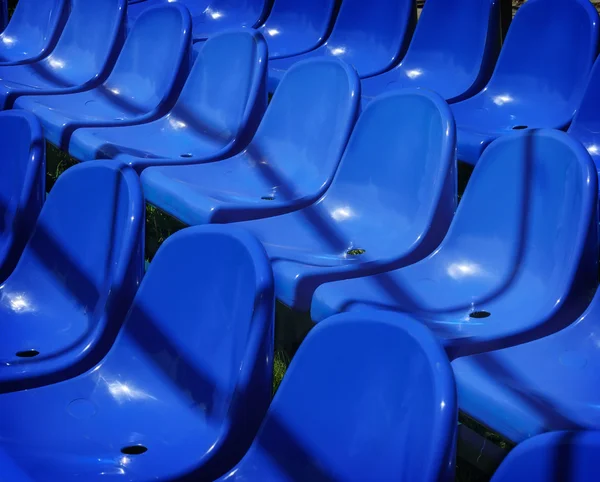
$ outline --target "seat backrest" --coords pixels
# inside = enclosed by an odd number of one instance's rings
[[[144,114],[155,107],[162,101],[169,105],[168,99],[174,101],[185,81],[189,72],[189,66],[191,43],[191,17],[186,8],[178,3],[148,8],[137,18],[130,31],[112,72],[103,87]]]
[[[456,205],[457,179],[456,154],[456,128],[452,114],[448,106],[439,95],[425,90],[407,89],[379,96],[368,105],[358,120],[331,186],[324,196],[323,205],[333,218],[346,223],[361,222],[366,219],[382,219],[381,225],[393,239],[388,251],[397,253],[397,237],[391,233],[402,233],[402,238],[426,244],[432,249],[442,240],[453,216]],[[382,232],[381,246],[388,244]]]
[[[37,57],[52,50],[59,38],[61,22],[67,14],[68,0],[20,0],[17,4],[9,23],[6,28],[0,35],[0,56],[10,60],[14,56],[26,58]]]
[[[274,292],[271,268],[262,245],[247,232],[228,226],[203,226],[185,229],[168,238],[156,254],[139,289],[120,338],[115,343],[115,356],[119,350],[120,342],[136,343],[179,387],[182,393],[189,393],[198,404],[204,407],[207,416],[216,427],[226,422],[232,430],[243,431],[252,418],[264,415],[271,393],[274,310]],[[231,407],[238,396],[246,400],[250,393],[258,393],[259,405]],[[238,421],[236,409],[248,414],[247,419]]]
[[[52,53],[43,60],[45,66],[59,78],[67,81],[75,85],[79,85],[92,80],[102,81],[114,63],[121,47],[125,32],[126,0],[71,0],[71,12],[66,22],[62,33]]]
[[[238,138],[240,142],[249,141],[262,116],[256,111],[260,106],[260,113],[266,104],[266,73],[268,56],[266,42],[260,33],[252,30],[237,30],[215,35],[207,40],[200,51],[185,85],[178,100],[169,117],[169,121],[174,125],[185,126],[225,144]]]
[[[499,286],[511,285],[516,292],[520,286],[531,294],[531,300],[554,303],[565,296],[563,289],[584,277],[586,288],[595,284],[597,260],[597,177],[593,163],[582,145],[565,133],[554,130],[533,130],[508,135],[495,141],[484,151],[470,179],[449,231],[436,256],[443,266],[452,262],[455,279],[460,275],[461,291],[468,295],[468,299],[475,302],[496,293]],[[463,266],[456,266],[456,259],[464,260]],[[476,272],[478,276],[467,276],[471,272]]]
[[[595,9],[588,0],[528,0],[517,12],[508,32],[494,72],[487,88],[487,96],[501,95],[505,104],[507,99],[532,99],[543,97],[572,115],[579,104],[598,46],[599,18]]]
[[[210,16],[214,21],[224,17],[233,17],[242,20],[242,22],[248,22],[250,27],[256,25],[263,17],[267,9],[267,0],[209,0],[204,8],[204,14]]]
[[[381,480],[416,481],[430,482],[444,480],[453,467],[454,439],[458,414],[453,374],[447,356],[433,336],[423,325],[402,315],[372,311],[345,313],[324,321],[311,330],[294,357],[274,398],[255,441],[245,458],[224,480],[303,480],[316,482]]]
[[[365,8],[364,0],[344,0],[341,6],[331,34],[324,47],[329,55],[339,57],[354,65],[362,77],[379,73],[384,71],[401,59],[409,43],[412,33],[416,16],[415,0],[378,0],[376,8]]]
[[[316,186],[328,185],[336,169],[356,119],[360,95],[360,84],[356,72],[344,62],[334,59],[312,59],[297,63],[285,74],[276,91],[255,136],[245,152],[260,165],[270,182],[284,191],[287,181],[293,180],[299,190],[312,190]],[[272,179],[268,176],[278,176]]]
[[[476,88],[481,87],[481,83],[488,80],[500,49],[500,0],[458,0],[450,2],[446,0],[428,0],[425,4],[406,55],[402,62],[402,67],[416,78],[423,68],[436,72],[452,72],[452,82],[461,86],[461,90],[466,94],[476,92]]]

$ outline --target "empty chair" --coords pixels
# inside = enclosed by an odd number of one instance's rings
[[[124,29],[125,0],[70,0],[71,11],[56,46],[49,55],[35,62],[14,66],[0,66],[0,109],[10,109],[18,97],[24,95],[62,94],[82,91],[96,86],[102,82],[112,67],[122,45]]]
[[[461,0],[450,2],[446,0],[428,0],[424,7],[408,50],[400,65],[388,72],[361,80],[363,103],[367,102],[377,95],[387,90],[410,86],[427,88],[435,91],[450,103],[467,98],[478,92],[485,85],[491,73],[500,48],[500,0]]]
[[[28,413],[27,417],[5,417],[1,418],[0,464],[2,475],[12,482],[20,482],[19,471],[36,481],[84,481],[126,480],[181,481],[213,480],[236,464],[251,444],[268,406],[271,396],[274,310],[273,281],[267,257],[259,242],[247,233],[233,228],[207,226],[186,229],[174,235],[161,246],[141,284],[125,323],[109,353],[94,368],[79,376],[50,386],[0,395],[0,409],[10,413]],[[35,451],[31,451],[26,439],[35,426]],[[10,461],[17,475],[8,472],[2,463],[3,458]]]
[[[525,342],[561,329],[586,307],[587,298],[581,294],[595,287],[597,274],[597,182],[593,163],[583,146],[563,132],[552,130],[536,130],[505,136],[488,147],[473,173],[446,237],[435,252],[420,262],[404,268],[367,277],[324,284],[315,291],[311,309],[312,318],[318,321],[336,311],[376,308],[410,313],[428,326],[443,340],[451,358]]]
[[[16,264],[32,231],[42,206],[45,196],[45,178],[46,172],[45,145],[41,127],[35,116],[24,112],[11,111],[0,113],[0,155],[2,159],[0,166],[0,281],[4,281]]]
[[[549,336],[514,347],[456,360],[453,364],[459,387],[461,408],[480,421],[510,439],[518,442],[531,436],[548,431],[571,429],[587,429],[600,430],[600,390],[598,383],[600,376],[600,356],[598,352],[598,327],[600,323],[600,290],[587,310],[580,318],[564,319],[565,325],[577,320],[565,329]],[[581,296],[586,297],[590,293],[583,291]]]
[[[177,98],[188,74],[191,43],[190,29],[191,19],[185,7],[174,4],[150,9],[140,16],[128,36],[110,76],[100,85],[93,89],[68,95],[23,97],[16,100],[15,107],[33,112],[42,122],[47,140],[64,150],[68,149],[71,135],[78,127],[95,127],[129,125],[153,120],[167,113]]]
[[[594,431],[587,431],[575,432],[564,431],[544,434],[530,439],[522,443],[512,450],[497,470],[492,478],[492,482],[526,482],[530,481],[543,482],[596,482],[598,478],[598,454],[600,450],[600,432]]]
[[[295,63],[306,58],[319,57],[337,57],[351,64],[357,71],[361,78],[378,74],[387,70],[401,59],[410,40],[416,18],[415,0],[380,0],[375,9],[373,6],[365,8],[364,0],[344,0],[341,6],[331,34],[327,41],[318,48],[304,54],[287,58],[273,60],[269,64],[269,90],[274,90],[285,73]]]
[[[335,15],[336,0],[277,0],[273,5],[272,9],[266,21],[259,29],[266,39],[269,47],[269,58],[274,59],[302,54],[318,47],[328,36],[334,21]]]
[[[310,481],[314,482],[382,480],[437,482],[454,480],[454,456],[457,413],[454,383],[448,361],[442,349],[427,329],[407,317],[373,311],[357,314],[342,314],[331,318],[311,331],[298,350],[268,411],[257,437],[246,455],[236,467],[218,481]]]
[[[140,170],[147,165],[204,162],[233,155],[246,146],[252,137],[263,115],[267,101],[266,85],[267,47],[261,34],[249,29],[218,34],[205,42],[176,104],[167,115],[152,122],[126,127],[94,128],[79,129],[72,135],[69,148],[71,155],[82,160],[101,158],[130,158],[128,162]]]
[[[597,51],[599,22],[598,13],[588,0],[528,0],[518,11],[511,25],[494,71],[488,84],[480,93],[471,98],[452,105],[458,131],[458,159],[472,164],[476,163],[483,150],[491,141],[512,131],[535,128],[565,128],[570,123],[583,95],[589,73]]]
[[[323,282],[374,273],[413,263],[431,253],[444,237],[456,207],[455,125],[449,108],[437,94],[427,91],[405,90],[380,96],[360,115],[330,188],[315,204],[287,214],[241,224],[262,241],[273,263],[277,298],[285,304],[299,311],[309,311],[313,292]]]
[[[143,221],[144,205],[138,177],[131,168],[114,166],[100,161],[94,164],[77,166],[61,175],[44,204],[33,232],[14,271],[0,287],[0,313],[3,323],[3,333],[0,345],[0,391],[7,391],[39,384],[51,383],[86,369],[99,355],[107,351],[122,322],[141,277],[143,265]]]
[[[301,63],[289,71],[271,101],[256,134],[246,149],[236,156],[217,162],[199,165],[150,167],[141,174],[147,201],[188,224],[221,223],[261,218],[281,214],[305,207],[316,201],[328,187],[340,160],[356,119],[360,95],[360,85],[355,71],[342,61],[329,59],[318,59]]]
[[[69,0],[20,0],[17,4],[15,10],[7,27],[0,35],[0,65],[13,65],[28,62],[32,62],[48,55],[56,45],[68,13]]]

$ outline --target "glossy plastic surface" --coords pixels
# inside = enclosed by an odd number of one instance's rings
[[[141,174],[147,201],[188,224],[222,223],[261,218],[286,213],[312,204],[325,192],[332,180],[355,122],[359,105],[360,87],[356,72],[344,62],[333,59],[316,59],[299,64],[289,71],[271,101],[256,134],[247,148],[241,153],[226,160],[202,165],[155,167],[148,168]]]
[[[96,367],[77,377],[48,387],[0,395],[1,413],[28,413],[27,417],[4,417],[0,419],[0,450],[23,472],[36,481],[103,481],[107,480],[182,481],[213,480],[236,464],[251,444],[271,399],[274,309],[273,280],[267,257],[259,242],[243,231],[227,227],[208,226],[185,229],[172,236],[161,246],[142,282],[128,317],[111,350]],[[30,450],[27,440],[35,430],[35,451]]]
[[[369,101],[379,94],[388,90],[406,87],[424,87],[435,91],[449,102],[466,99],[479,91],[490,78],[500,47],[500,0],[428,0],[425,4],[406,55],[400,65],[390,71],[361,81],[363,104]]]
[[[14,268],[33,229],[45,198],[45,181],[46,169],[45,144],[41,127],[36,118],[29,113],[10,111],[0,113],[0,179],[0,281],[4,281]]]
[[[69,149],[71,135],[79,127],[104,127],[134,124],[152,120],[166,114],[173,105],[185,82],[189,69],[191,42],[191,19],[185,7],[174,4],[149,9],[138,18],[129,34],[113,70],[107,80],[94,89],[68,95],[23,97],[16,100],[15,107],[33,112],[42,122],[46,139],[65,150]]]
[[[247,29],[219,34],[205,42],[176,104],[166,116],[151,122],[127,127],[95,128],[79,129],[72,135],[69,149],[72,156],[82,160],[101,158],[120,158],[140,170],[149,165],[162,164],[184,164],[204,162],[231,156],[247,146],[262,118],[267,104],[266,80],[267,58],[267,46],[261,34]]]
[[[364,0],[344,0],[341,6],[331,34],[325,43],[316,49],[301,55],[269,61],[269,90],[273,91],[285,73],[292,65],[301,60],[316,57],[336,57],[352,65],[358,72],[361,78],[384,72],[397,63],[402,57],[410,41],[416,18],[415,0],[380,0],[376,3],[366,5]]]
[[[590,75],[588,85],[586,89],[580,106],[569,128],[568,133],[579,140],[588,151],[595,163],[597,169],[600,174],[600,91],[599,87],[600,83],[600,60],[596,60],[594,66]]]
[[[530,439],[522,443],[512,450],[500,466],[492,478],[492,482],[596,482],[598,478],[598,455],[600,451],[600,432],[594,431],[568,432],[564,431],[545,434]]]
[[[552,130],[534,130],[503,137],[486,149],[469,182],[448,233],[438,250],[426,259],[408,267],[369,277],[324,284],[315,291],[311,311],[312,319],[319,320],[335,311],[377,308],[411,313],[432,329],[444,342],[451,358],[502,348],[549,334],[562,328],[583,311],[587,302],[586,294],[596,286],[598,241],[597,236],[597,178],[593,163],[582,145],[563,132]]]
[[[598,47],[599,17],[590,0],[529,0],[516,12],[491,79],[483,91],[470,99],[451,105],[458,128],[458,159],[474,165],[485,148],[492,140],[516,130],[539,128],[565,128],[571,121],[580,103]]]
[[[334,22],[336,0],[276,0],[273,5],[272,9],[266,21],[259,29],[266,38],[269,48],[269,58],[274,59],[302,54],[314,49],[323,43],[329,34]]]
[[[0,314],[3,324],[3,333],[0,345],[0,390],[5,391],[53,382],[87,369],[99,355],[106,352],[120,327],[142,274],[143,262],[143,222],[144,205],[139,180],[132,169],[99,162],[92,165],[77,166],[61,175],[44,204],[34,231],[14,271],[0,287]]]
[[[314,482],[383,480],[432,482],[453,480],[455,436],[457,417],[455,388],[451,370],[446,355],[427,329],[405,316],[372,311],[359,314],[341,314],[329,319],[312,330],[299,348],[268,411],[258,436],[242,462],[219,481],[309,481]]]
[[[455,125],[449,108],[437,94],[425,91],[406,90],[381,96],[366,108],[358,120],[330,188],[314,205],[287,214],[241,224],[260,239],[272,260],[278,300],[298,311],[309,311],[314,289],[324,282],[374,273],[416,262],[431,253],[441,242],[452,219],[456,206],[456,188]]]
[[[16,98],[23,95],[61,94],[82,91],[96,86],[102,82],[112,68],[121,47],[124,35],[124,20],[126,0],[70,0],[71,11],[59,39],[51,54],[35,62],[14,66],[0,66],[0,109],[12,108]]]
[[[62,30],[63,25],[68,15],[68,0],[20,0],[17,4],[9,23],[5,30],[0,35],[0,65],[13,65],[37,60],[49,54],[54,48]]]

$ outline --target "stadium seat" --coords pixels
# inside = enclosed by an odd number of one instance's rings
[[[514,347],[456,360],[453,364],[458,383],[461,408],[475,418],[509,439],[518,442],[534,435],[549,431],[562,430],[600,429],[600,384],[600,356],[598,349],[600,338],[596,330],[600,324],[600,291],[598,291],[592,303],[582,316],[564,320],[566,326],[576,319],[573,324],[554,334]],[[590,296],[589,292],[583,291],[581,297]]]
[[[598,482],[598,453],[600,453],[600,432],[594,431],[587,431],[575,432],[564,431],[543,434],[525,441],[512,450],[500,466],[492,478],[490,482]]]
[[[301,60],[315,57],[338,58],[352,65],[357,71],[361,78],[378,74],[389,69],[401,59],[410,41],[416,18],[415,0],[380,0],[375,8],[365,8],[364,0],[344,0],[341,7],[331,34],[325,43],[316,49],[301,55],[269,61],[269,90],[273,92],[285,73],[292,65]]]
[[[153,164],[180,164],[204,162],[232,156],[248,145],[263,115],[267,104],[266,80],[267,58],[267,46],[261,34],[247,29],[218,34],[205,42],[176,104],[167,115],[151,122],[125,127],[84,128],[76,130],[71,137],[69,149],[70,154],[80,160],[103,158],[122,158],[138,170]]]
[[[48,56],[35,62],[13,66],[0,66],[0,110],[12,108],[15,101],[19,96],[28,95],[61,94],[84,91],[100,84],[109,73],[120,50],[124,36],[124,20],[126,0],[71,0],[71,11],[56,46]]]
[[[335,17],[336,0],[277,0],[273,5],[270,15],[265,22],[259,29],[266,39],[269,47],[269,58],[274,59],[298,55],[315,49],[325,41],[331,30]]]
[[[14,12],[7,27],[0,35],[0,66],[14,65],[36,61],[50,54],[56,45],[64,24],[68,15],[68,0],[20,0],[17,4]]]
[[[469,99],[451,105],[458,128],[458,159],[474,165],[491,141],[514,131],[536,128],[566,128],[580,103],[597,50],[600,19],[593,5],[587,0],[528,0],[517,12],[509,30],[493,74],[485,89]]]
[[[376,273],[416,262],[431,253],[441,242],[452,219],[456,206],[457,176],[456,168],[455,125],[447,104],[436,94],[428,91],[408,89],[379,96],[360,116],[330,187],[314,205],[284,215],[241,223],[261,240],[273,264],[278,300],[298,311],[309,312],[314,289],[324,282]]]
[[[2,337],[0,343],[0,391],[5,392],[55,382],[87,369],[101,353],[106,353],[122,322],[141,277],[143,268],[143,197],[138,178],[132,168],[115,166],[99,161],[95,164],[75,166],[60,176],[44,204],[33,232],[14,271],[0,287],[0,313],[3,323]]]
[[[333,59],[315,59],[299,64],[289,71],[272,99],[255,136],[243,152],[225,160],[206,164],[182,166],[150,167],[141,174],[147,201],[187,224],[222,223],[260,218],[281,214],[305,207],[319,199],[331,182],[357,117],[360,95],[359,80],[354,70],[344,62]]]
[[[457,411],[454,381],[447,357],[428,329],[405,316],[374,311],[357,314],[340,314],[312,329],[294,357],[274,398],[255,441],[241,462],[218,482],[299,481],[323,482],[342,481],[346,482],[379,481],[430,482],[453,481]]]
[[[127,38],[110,76],[100,85],[90,90],[66,95],[27,96],[19,98],[15,103],[15,107],[27,110],[35,114],[42,122],[46,139],[63,150],[68,150],[72,133],[79,127],[105,127],[137,124],[153,120],[166,114],[172,107],[179,94],[189,72],[191,42],[190,29],[191,21],[188,11],[180,5],[172,4],[150,9],[138,18]]]
[[[443,341],[451,358],[504,348],[558,331],[584,309],[588,299],[581,294],[597,286],[597,177],[590,157],[581,144],[562,132],[554,130],[533,130],[505,136],[488,147],[473,173],[446,237],[432,255],[413,265],[373,276],[327,283],[316,289],[310,314],[316,322],[337,311],[376,308],[410,313],[431,328]]]
[[[379,94],[388,90],[406,87],[423,87],[435,91],[450,103],[465,99],[480,91],[489,79],[500,49],[500,0],[457,0],[450,2],[446,0],[428,0],[424,7],[408,50],[400,65],[389,71],[361,81],[363,103],[367,103]]]
[[[33,229],[45,198],[45,180],[46,170],[45,145],[41,126],[35,117],[29,113],[14,111],[0,112],[0,155],[2,159],[0,167],[0,282],[4,281],[14,268]]]
[[[251,444],[271,400],[274,314],[273,280],[267,257],[259,242],[245,232],[229,227],[206,226],[186,229],[175,234],[162,245],[145,275],[127,318],[112,348],[100,362],[86,373],[53,385],[0,395],[0,411],[14,416],[1,418],[0,465],[3,479],[18,482],[23,473],[35,481],[104,481],[108,480],[181,481],[213,480],[236,464]],[[35,430],[35,451],[30,447],[31,430]],[[8,469],[1,463],[5,458],[10,461]]]

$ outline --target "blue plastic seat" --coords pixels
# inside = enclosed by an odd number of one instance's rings
[[[598,327],[600,323],[600,291],[597,291],[595,298],[587,310],[575,323],[552,335],[514,347],[456,360],[453,364],[459,387],[461,408],[472,416],[501,434],[517,442],[542,432],[570,429],[587,429],[600,430],[600,363]],[[566,325],[577,318],[564,319]]]
[[[455,438],[457,419],[455,387],[448,360],[442,349],[428,330],[411,320],[394,314],[373,311],[360,314],[341,314],[329,319],[312,330],[299,348],[273,400],[257,437],[249,451],[239,464],[219,481],[296,481],[329,482],[387,481],[424,482],[453,481]]]
[[[82,160],[101,158],[122,158],[139,170],[154,164],[181,164],[203,162],[231,156],[246,147],[262,118],[267,104],[266,80],[267,58],[267,46],[261,34],[251,30],[238,30],[216,35],[204,43],[202,50],[174,107],[167,115],[152,122],[125,127],[96,128],[78,129],[71,137],[69,152],[76,158]]]
[[[580,103],[597,50],[600,19],[596,10],[588,0],[528,0],[517,12],[509,30],[493,74],[486,88],[472,98],[451,105],[458,128],[458,159],[474,165],[483,151],[494,139],[516,130],[539,128],[566,128]]]
[[[447,104],[436,94],[428,91],[406,90],[383,95],[366,108],[358,120],[336,174],[328,190],[315,204],[291,213],[241,224],[261,240],[273,262],[277,299],[298,311],[309,312],[313,291],[324,282],[376,273],[416,262],[431,253],[441,242],[452,219],[456,206],[456,187],[455,125]]]
[[[34,116],[26,112],[10,111],[0,113],[0,155],[2,159],[0,166],[0,281],[4,281],[14,268],[31,234],[45,198],[45,180],[46,170],[45,145],[41,126]]]
[[[301,55],[269,61],[269,90],[273,91],[287,70],[295,63],[304,59],[316,57],[337,57],[353,65],[361,78],[378,74],[389,69],[402,58],[411,38],[416,18],[415,0],[379,0],[376,8],[365,8],[364,0],[344,0],[341,6],[331,34],[325,43],[316,49]]]
[[[10,109],[18,97],[24,95],[62,94],[87,90],[101,83],[112,67],[121,47],[124,33],[124,19],[126,0],[71,0],[71,11],[56,46],[49,55],[35,62],[13,66],[0,66],[0,109]]]
[[[331,182],[355,122],[359,106],[360,90],[359,80],[354,70],[342,61],[331,59],[316,59],[299,64],[289,71],[271,101],[256,134],[246,149],[238,155],[222,161],[199,165],[151,167],[141,173],[146,200],[187,224],[223,223],[261,218],[285,213],[308,206],[320,198]]]
[[[492,482],[598,482],[598,455],[600,451],[600,432],[594,431],[569,432],[565,431],[544,434],[530,439],[522,443],[512,450],[497,470],[492,478]]]
[[[558,331],[584,309],[588,298],[581,294],[595,288],[597,275],[597,181],[593,163],[582,145],[563,132],[552,130],[534,130],[503,137],[488,147],[473,173],[446,237],[432,255],[413,265],[373,276],[324,284],[315,291],[311,309],[311,317],[317,321],[338,311],[378,308],[409,313],[429,326],[444,342],[452,358],[506,347]]]
[[[403,87],[424,87],[435,91],[450,103],[468,98],[481,90],[491,75],[500,47],[500,0],[457,0],[450,2],[446,0],[428,0],[424,7],[408,50],[400,65],[387,72],[361,81],[362,88],[363,104],[369,101],[379,94],[388,90]]]
[[[62,30],[63,25],[68,15],[68,0],[20,0],[17,4],[15,10],[7,27],[0,35],[0,66],[17,64],[35,61],[47,56],[54,48]]]
[[[79,127],[105,127],[129,125],[150,121],[165,115],[176,101],[189,71],[191,40],[190,30],[191,20],[188,11],[180,5],[174,4],[147,10],[138,19],[128,36],[110,76],[100,85],[90,90],[66,95],[27,96],[19,98],[15,103],[15,107],[27,110],[35,114],[42,122],[46,140],[67,151],[72,133]]]
[[[268,18],[259,29],[266,39],[269,47],[269,58],[274,59],[298,55],[313,50],[323,43],[330,33],[335,17],[336,0],[276,0],[274,4]]]
[[[186,229],[174,235],[163,244],[150,265],[119,335],[109,352],[94,368],[79,376],[50,386],[0,395],[0,412],[7,414],[27,413],[26,417],[0,417],[0,452],[19,470],[36,481],[104,481],[109,480],[182,481],[213,480],[236,464],[250,445],[270,402],[272,386],[274,303],[272,275],[266,254],[258,241],[245,232],[229,227],[207,226]],[[13,482],[20,479],[1,466],[2,476]],[[35,451],[27,442],[35,426]]]
[[[99,355],[107,351],[121,324],[141,277],[143,268],[143,196],[138,178],[132,169],[100,161],[91,165],[76,166],[60,176],[44,204],[33,232],[14,271],[0,287],[0,317],[4,323],[0,343],[0,392],[58,381],[86,369]]]

